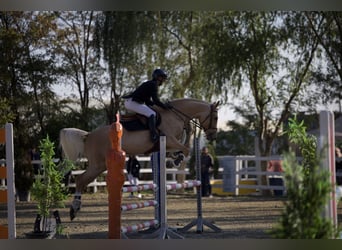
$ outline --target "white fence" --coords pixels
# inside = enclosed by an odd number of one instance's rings
[[[268,178],[276,178],[282,180],[283,176],[283,172],[279,172],[261,171],[261,163],[266,161],[266,165],[270,161],[275,161],[282,160],[281,156],[262,157],[250,156],[220,156],[218,157],[220,165],[223,169],[223,191],[226,192],[232,193],[235,195],[239,195],[239,189],[255,189],[257,192],[261,190],[277,190],[286,191],[284,184],[278,185],[271,185]],[[255,185],[247,184],[240,184],[244,180],[253,180],[257,183]],[[262,185],[262,176],[267,176],[266,181],[266,185]]]
[[[261,171],[261,163],[265,161],[266,165],[269,161],[280,161],[284,159],[280,156],[261,157],[251,156],[218,156],[220,166],[223,170],[223,191],[232,193],[238,196],[240,189],[255,189],[257,192],[261,190],[277,190],[284,194],[286,193],[286,187],[283,180],[283,172],[267,171]],[[255,185],[245,184],[240,184],[244,180],[253,180],[257,183]],[[274,181],[276,179],[282,180],[274,185],[270,185],[270,180]],[[266,185],[262,185],[262,176],[266,176]],[[337,171],[336,176],[342,176],[342,172]],[[336,158],[336,161],[342,161],[342,158]],[[299,160],[302,158],[296,158]]]
[[[137,158],[141,164],[140,175],[144,177],[142,180],[139,180],[139,184],[153,184],[153,176],[152,169],[150,165],[150,157],[144,156],[137,156]],[[166,173],[167,175],[167,184],[172,184],[177,183],[177,175],[190,175],[189,169],[181,170],[173,168],[175,169],[167,169]],[[108,171],[105,171],[86,186],[92,188],[94,193],[97,192],[99,187],[105,187],[106,185],[105,177]],[[74,180],[76,176],[82,174],[86,170],[73,170],[71,173],[71,180]],[[76,188],[76,183],[73,181],[68,184],[68,187],[72,188]],[[35,160],[31,163],[40,165],[42,161],[38,160]],[[125,186],[129,186],[130,183],[127,179],[124,183]],[[80,161],[86,163],[87,161],[85,158]],[[54,161],[58,163],[59,159],[56,159]],[[126,168],[123,173],[127,174]],[[143,168],[144,165],[149,165],[145,168]],[[125,159],[128,160],[128,158]],[[38,176],[35,177],[38,178]]]
[[[229,192],[239,196],[240,189],[254,189],[258,191],[263,190],[281,190],[285,193],[287,188],[283,185],[270,185],[269,180],[270,177],[277,178],[282,178],[283,173],[277,172],[261,171],[261,162],[263,161],[267,162],[273,160],[282,160],[281,156],[262,157],[250,156],[218,156],[218,158],[220,165],[218,172],[219,177],[223,180],[222,188],[224,192]],[[149,164],[150,157],[142,156],[144,157],[137,157],[142,166],[140,173],[145,179],[138,182],[141,184],[149,184],[153,183],[153,175],[152,170]],[[188,168],[183,170],[175,169],[167,169],[167,184],[177,183],[177,175],[183,175],[187,176],[191,173]],[[106,182],[104,178],[106,171],[97,178],[93,182],[89,183],[87,187],[92,188],[93,192],[97,192],[99,187],[106,187]],[[82,174],[85,170],[75,170],[71,172],[73,177]],[[256,184],[254,185],[240,184],[245,180],[255,180]],[[261,178],[263,175],[268,176],[266,185],[262,185]],[[72,182],[67,186],[74,189],[75,183]],[[32,161],[33,164],[41,164],[41,161]],[[337,172],[335,176],[342,176],[342,172]],[[127,179],[123,185],[131,185]],[[342,158],[337,158],[336,161],[342,161]],[[143,168],[144,164],[148,165]],[[59,162],[59,159],[54,160]],[[125,174],[126,170],[124,170]]]

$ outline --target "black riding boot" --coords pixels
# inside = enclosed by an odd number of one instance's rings
[[[158,139],[158,134],[156,130],[156,122],[155,115],[151,115],[148,119],[148,124],[150,129],[151,137],[152,142],[155,143]]]

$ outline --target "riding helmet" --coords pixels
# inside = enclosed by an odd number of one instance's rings
[[[167,78],[167,74],[163,71],[165,70],[159,69],[155,69],[152,74],[152,77],[154,80],[158,78],[157,77],[161,76],[165,78]]]

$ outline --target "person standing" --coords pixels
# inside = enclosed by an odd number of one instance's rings
[[[170,104],[161,102],[158,96],[158,89],[163,83],[167,78],[167,74],[161,69],[154,69],[152,76],[152,80],[147,81],[143,83],[134,91],[131,94],[125,95],[121,98],[125,99],[124,105],[127,110],[130,110],[143,115],[148,118],[148,125],[150,130],[152,143],[158,141],[158,134],[156,130],[156,112],[150,106],[156,105],[164,109],[169,109],[171,108]]]
[[[129,156],[129,158],[126,165],[127,175],[129,181],[132,186],[136,186],[139,184],[140,170],[141,166],[136,156]],[[138,198],[142,198],[142,196],[140,193],[140,191],[138,191]],[[134,197],[134,195],[132,191],[130,197]]]
[[[211,191],[210,176],[213,171],[214,163],[213,157],[210,155],[207,147],[203,147],[202,149],[201,156],[201,174],[202,192],[202,196],[205,197],[205,196],[212,197]]]

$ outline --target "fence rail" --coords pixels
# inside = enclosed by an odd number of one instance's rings
[[[277,172],[261,171],[261,162],[267,162],[273,160],[283,160],[281,156],[262,157],[250,156],[218,156],[220,166],[218,172],[219,177],[222,177],[222,188],[224,192],[231,192],[236,195],[239,195],[241,189],[270,190],[281,190],[286,192],[286,187],[283,185],[279,186],[271,185],[268,181],[266,185],[262,185],[261,178],[262,176],[278,178],[283,178],[283,172]],[[191,171],[187,168],[183,170],[175,169],[167,169],[167,184],[172,184],[177,183],[177,175],[182,175],[189,176]],[[153,174],[150,166],[145,168],[141,168],[140,173],[145,177],[139,181],[140,184],[149,184],[153,183]],[[97,192],[99,187],[106,187],[106,182],[103,177],[106,175],[106,171],[93,181],[86,187],[92,188],[94,193]],[[83,173],[86,170],[73,170],[71,174],[73,178]],[[256,180],[257,185],[241,184],[243,180]],[[150,157],[143,156],[138,158],[141,163],[150,161]],[[72,181],[67,187],[75,188],[76,184]],[[33,164],[41,164],[41,160],[32,161]],[[341,177],[342,173],[341,171],[337,171],[336,176]],[[127,179],[124,183],[125,186],[131,185]],[[4,160],[0,158],[0,165],[4,164]],[[342,161],[342,158],[336,158],[336,161]],[[86,162],[86,159],[81,159],[80,162]],[[58,162],[58,158],[53,161]],[[128,173],[124,169],[125,174]]]

